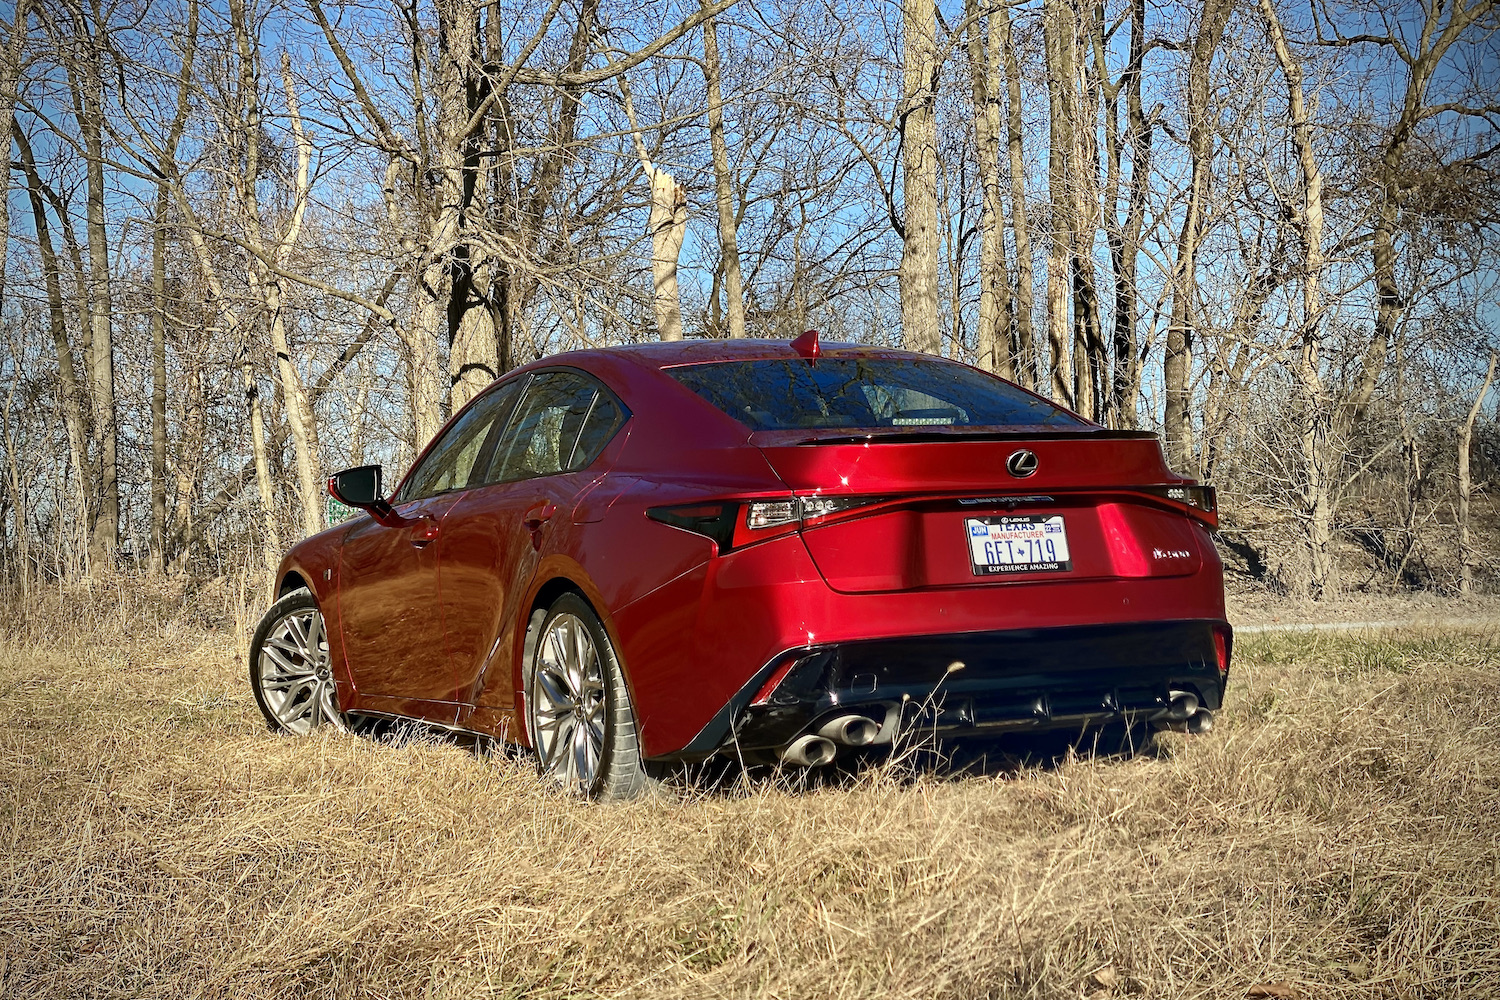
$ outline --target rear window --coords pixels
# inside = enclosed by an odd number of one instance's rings
[[[806,360],[800,359],[717,362],[669,369],[669,374],[711,404],[757,431],[838,428],[1015,427],[1087,427],[1082,420],[995,377],[952,363],[914,359],[859,358]]]

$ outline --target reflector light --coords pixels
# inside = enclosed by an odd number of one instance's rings
[[[1217,664],[1221,677],[1226,676],[1228,671],[1232,640],[1232,634],[1227,627],[1215,627],[1213,633]]]

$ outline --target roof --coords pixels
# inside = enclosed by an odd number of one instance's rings
[[[785,340],[729,339],[694,339],[671,342],[652,342],[603,348],[590,352],[617,356],[649,368],[661,369],[679,365],[727,361],[801,359],[802,355]],[[843,356],[856,357],[920,358],[929,356],[912,352],[869,345],[843,342],[824,342],[820,345],[822,358]]]

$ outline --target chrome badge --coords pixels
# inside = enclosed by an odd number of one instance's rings
[[[1034,452],[1026,449],[1014,451],[1007,459],[1006,464],[1007,471],[1015,478],[1025,478],[1034,474],[1038,467],[1038,459]]]

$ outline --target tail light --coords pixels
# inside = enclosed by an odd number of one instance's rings
[[[885,498],[875,497],[792,496],[766,500],[720,501],[687,505],[649,508],[646,513],[653,520],[706,536],[714,540],[720,554],[749,545],[780,537],[835,520],[841,515],[863,510],[885,502]]]
[[[1216,488],[1206,485],[1179,485],[1163,487],[1139,487],[1140,491],[1169,500],[1186,508],[1189,515],[1212,527],[1218,527],[1217,502]]]

